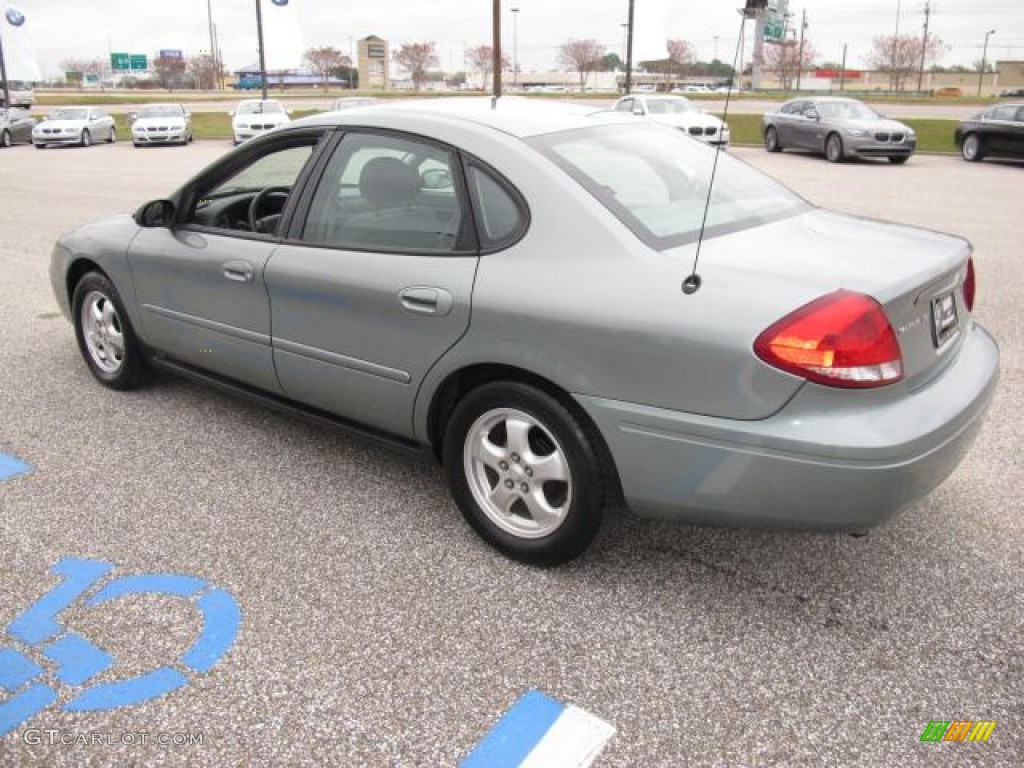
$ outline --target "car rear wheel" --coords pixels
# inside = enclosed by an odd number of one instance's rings
[[[76,336],[81,353],[94,377],[104,386],[117,390],[133,389],[142,384],[148,376],[149,369],[116,289],[106,276],[98,272],[88,272],[76,285],[72,299],[72,307]]]
[[[605,490],[613,481],[601,467],[594,442],[578,418],[556,398],[534,387],[517,382],[493,382],[471,391],[456,407],[446,427],[443,462],[451,492],[464,518],[484,540],[513,559],[544,565],[562,564],[585,551],[602,522]]]
[[[90,133],[87,129],[83,129],[81,136],[80,143],[82,147],[87,147],[91,145],[91,137]]]
[[[839,163],[843,161],[844,155],[842,140],[838,134],[833,133],[829,135],[826,141],[825,150],[826,159],[830,162],[835,163]]]
[[[961,149],[964,160],[971,162],[979,162],[984,159],[984,151],[981,138],[976,134],[971,133],[964,138]]]
[[[776,128],[769,126],[765,133],[765,147],[768,152],[774,153],[781,152],[783,148],[779,141]]]
[[[112,127],[106,142],[110,143],[116,143],[116,129]]]
[[[9,131],[5,129],[0,134],[0,146],[7,148],[12,147],[12,139],[11,135]]]
[[[909,160],[909,156],[890,156],[888,159],[890,163],[900,165],[905,164]]]

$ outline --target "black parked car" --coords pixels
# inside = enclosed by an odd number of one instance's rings
[[[987,156],[1024,157],[1024,103],[1003,103],[994,106],[979,114],[960,123],[956,129],[955,140],[965,160],[978,163]]]

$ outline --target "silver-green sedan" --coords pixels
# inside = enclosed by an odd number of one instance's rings
[[[622,503],[638,513],[706,523],[864,529],[927,494],[956,468],[977,435],[998,380],[998,347],[971,315],[976,284],[970,244],[959,237],[821,211],[735,158],[722,153],[705,217],[715,150],[668,128],[619,114],[599,119],[560,105],[457,100],[322,114],[267,133],[217,161],[167,198],[74,230],[57,241],[50,264],[54,293],[74,328],[84,362],[101,385],[120,390],[141,386],[154,366],[179,373],[296,414],[438,457],[462,515],[483,538],[510,556],[531,562],[558,563],[582,553],[598,530],[606,506]],[[697,280],[689,279],[703,229]]]

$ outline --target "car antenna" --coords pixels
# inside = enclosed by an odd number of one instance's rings
[[[709,212],[711,199],[713,192],[719,157],[723,150],[720,136],[720,141],[716,148],[706,200],[692,269],[690,274],[683,280],[681,288],[684,294],[689,295],[694,294],[701,288],[702,280],[697,270]],[[733,83],[737,76],[737,67],[740,51],[742,46],[746,20],[753,17],[758,10],[764,10],[767,4],[765,0],[747,0],[745,8],[740,9],[741,23],[732,67],[733,73],[726,95],[725,105],[722,117],[723,127],[726,123],[733,87]],[[743,73],[739,73],[740,79]]]

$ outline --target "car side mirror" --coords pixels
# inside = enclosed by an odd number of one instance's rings
[[[636,106],[638,107],[634,107],[633,112],[634,115],[642,116],[646,113],[644,113],[644,109],[642,107]]]
[[[286,114],[291,115],[293,111],[291,108],[289,108],[285,110],[286,112]]]
[[[137,114],[135,113],[129,113],[128,118],[129,123],[134,123],[137,119]]]
[[[189,112],[187,112],[183,115],[186,119],[190,119],[192,116],[193,115]]]
[[[152,228],[167,227],[172,223],[175,211],[175,206],[171,201],[164,199],[158,199],[145,204],[136,211],[134,218],[138,225],[145,228]]]
[[[805,113],[808,118],[815,121],[820,121],[821,117],[820,113],[815,110],[810,110]]]
[[[445,169],[430,169],[423,172],[421,176],[421,185],[423,189],[434,190],[446,189],[452,187],[452,180],[449,171]]]

